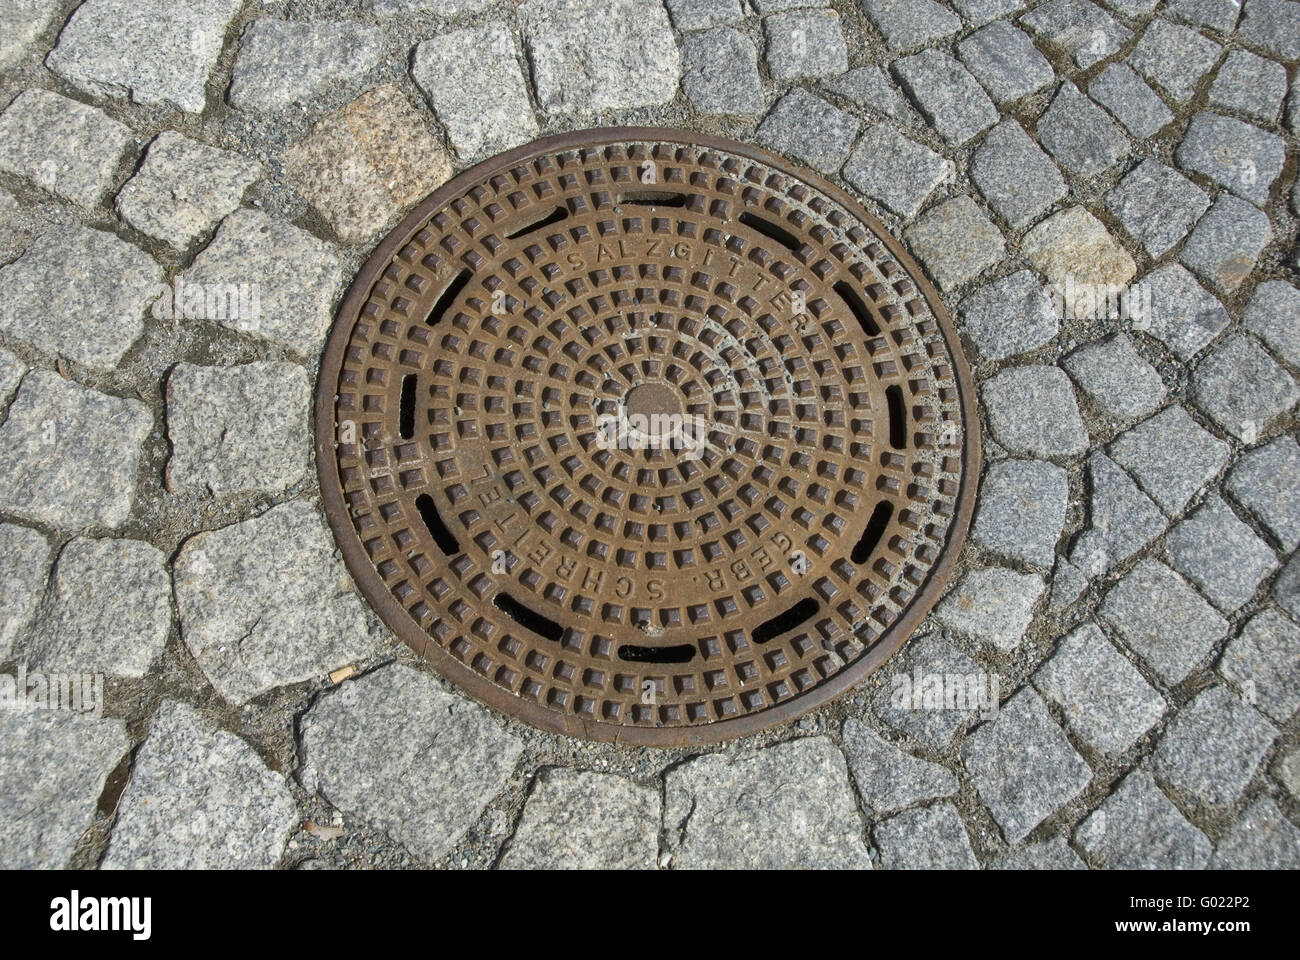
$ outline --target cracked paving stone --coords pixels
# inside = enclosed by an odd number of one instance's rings
[[[1087,0],[1051,0],[1037,7],[1022,19],[1025,26],[1036,36],[1062,49],[1071,56],[1079,67],[1085,69],[1119,51],[1132,36],[1132,32],[1105,13],[1101,8]]]
[[[931,0],[861,0],[861,5],[868,19],[884,37],[891,50],[907,53],[932,41],[950,36],[961,29],[961,20],[949,10]]]
[[[873,709],[883,722],[936,750],[945,749],[956,731],[978,715],[986,700],[974,703],[969,692],[974,685],[987,696],[989,678],[975,661],[933,633],[912,639],[890,663],[890,672],[872,692]],[[945,686],[948,678],[957,678],[962,685],[961,691]]]
[[[496,154],[535,138],[538,130],[512,36],[504,23],[496,21],[482,25],[453,31],[424,40],[415,48],[411,75],[435,111],[459,157],[470,161]]]
[[[968,335],[983,358],[1001,360],[1036,349],[1054,338],[1059,330],[1059,323],[1051,298],[1030,271],[1023,270],[980,288],[961,302],[960,311],[964,332]]]
[[[1051,577],[1051,587],[1049,597],[1048,610],[1053,613],[1064,611],[1072,605],[1086,590],[1089,582],[1089,575],[1062,556],[1058,561]]]
[[[1261,521],[1278,540],[1286,551],[1295,550],[1300,544],[1300,447],[1291,436],[1281,436],[1265,446],[1248,451],[1229,473],[1225,487],[1236,500]]]
[[[305,137],[286,149],[284,163],[291,185],[319,211],[343,242],[367,240],[408,207],[419,201],[451,176],[451,162],[417,110],[398,87],[388,84],[373,88],[320,120]]]
[[[1007,119],[994,128],[975,152],[970,171],[971,178],[992,207],[1015,229],[1025,226],[1067,194],[1067,188],[1061,173],[1052,161],[1031,139],[1015,119]]]
[[[259,164],[238,154],[189,139],[173,131],[165,131],[153,141],[139,170],[118,193],[115,205],[120,216],[136,230],[181,250],[210,233],[220,220],[237,209],[246,190],[262,176],[263,170]]]
[[[1246,0],[1245,15],[1238,28],[1238,37],[1281,59],[1294,61],[1300,58],[1300,4],[1286,0]]]
[[[1088,528],[1077,539],[1070,552],[1069,560],[1089,578],[1099,576],[1145,547],[1165,529],[1166,521],[1159,508],[1115,462],[1101,452],[1095,452],[1089,459],[1087,469],[1090,492]]]
[[[952,163],[930,149],[903,136],[887,123],[878,123],[866,129],[843,171],[843,178],[864,195],[879,202],[892,212],[905,219],[913,218],[937,186],[954,176],[955,169]]]
[[[124,721],[64,711],[0,709],[0,799],[0,865],[5,869],[64,869],[84,831],[89,827],[106,780],[128,750],[129,742]],[[12,678],[6,675],[0,681],[0,689],[12,690]]]
[[[34,50],[37,38],[49,28],[56,15],[63,11],[64,5],[56,0],[3,0],[0,4],[0,68],[8,68],[22,59],[24,55]]]
[[[756,135],[759,141],[776,151],[804,162],[824,173],[834,173],[847,159],[859,126],[856,118],[797,86],[778,101],[757,128]]]
[[[127,520],[134,497],[142,443],[153,428],[153,418],[145,404],[100,393],[45,371],[32,371],[24,379],[0,432],[0,507],[21,518],[73,531],[93,526],[116,528]]]
[[[973,26],[980,26],[988,22],[1023,9],[1027,5],[1027,0],[952,0],[952,6]]]
[[[957,777],[943,765],[914,757],[881,738],[858,720],[851,718],[846,721],[843,731],[843,745],[854,780],[865,803],[879,814],[890,813],[923,801],[950,796],[958,791]]]
[[[665,103],[676,95],[681,71],[681,56],[664,6],[632,0],[529,0],[518,7],[517,13],[530,58],[538,102],[547,113],[592,113]]]
[[[1285,566],[1273,585],[1273,594],[1279,604],[1293,616],[1296,620],[1300,622],[1300,553],[1296,553]]]
[[[738,23],[745,18],[746,12],[742,7],[742,0],[666,0],[668,10],[674,25],[680,32],[702,30],[722,25]]]
[[[1060,709],[1071,732],[1099,753],[1110,756],[1120,755],[1151,729],[1164,713],[1166,702],[1129,661],[1114,648],[1095,624],[1086,622],[1064,637],[1050,659],[1034,674],[1033,683],[1041,694]]]
[[[1201,78],[1213,68],[1222,51],[1222,46],[1191,29],[1160,19],[1154,19],[1149,25],[1129,57],[1129,63],[1148,80],[1177,101],[1186,101],[1192,97]]]
[[[1271,184],[1281,175],[1285,161],[1285,143],[1281,137],[1239,120],[1212,113],[1198,113],[1190,122],[1187,132],[1175,153],[1175,161],[1185,170],[1202,174],[1239,196],[1260,207],[1267,202]]]
[[[170,578],[166,554],[149,544],[137,540],[91,539],[77,538],[65,545],[54,567],[48,591],[24,651],[31,665],[47,673],[100,673],[137,679],[143,676],[164,647],[172,623]]]
[[[684,92],[700,113],[733,115],[762,113],[766,103],[757,63],[757,50],[752,40],[732,28],[721,27],[686,35],[682,49],[686,71],[682,81]]]
[[[1131,255],[1111,237],[1102,223],[1082,206],[1074,206],[1061,211],[1044,220],[1027,233],[1021,243],[1022,251],[1058,290],[1093,285],[1117,290],[1126,286],[1136,273],[1136,265]]]
[[[948,54],[938,50],[928,50],[894,61],[893,68],[900,82],[926,118],[950,145],[959,146],[999,121],[998,111],[979,83],[964,66]]]
[[[167,380],[167,428],[173,451],[166,472],[169,488],[197,488],[211,494],[226,495],[252,491],[272,493],[291,487],[307,475],[311,453],[310,418],[311,390],[307,372],[295,363],[259,362],[229,367],[205,367],[182,362],[174,368]]]
[[[1198,586],[1215,605],[1225,612],[1231,612],[1239,608],[1253,596],[1261,582],[1277,568],[1278,562],[1272,550],[1244,524],[1218,496],[1211,494],[1200,508],[1172,529],[1166,539],[1166,549],[1172,566]]]
[[[869,869],[871,864],[844,757],[829,739],[820,735],[772,746],[748,756],[702,755],[670,769],[665,776],[665,820],[674,845],[672,864],[677,869],[751,868],[756,869]]]
[[[1275,419],[1289,412],[1300,400],[1300,388],[1288,373],[1265,350],[1244,334],[1234,334],[1215,347],[1201,362],[1192,375],[1191,392],[1195,403],[1228,433],[1250,444]]]
[[[52,554],[49,544],[38,531],[12,524],[0,523],[0,661],[7,659],[15,641],[24,636],[37,613],[45,588],[46,578],[50,569]]]
[[[913,251],[943,291],[950,290],[978,276],[983,270],[1000,262],[1005,254],[1005,244],[1001,233],[969,196],[961,195],[933,207],[907,229],[904,235]]]
[[[1046,841],[1028,846],[996,861],[989,865],[989,869],[1000,870],[1083,870],[1088,868],[1063,838],[1056,837]]]
[[[783,81],[840,75],[848,69],[847,49],[840,25],[839,14],[830,9],[814,8],[797,10],[763,18],[763,28],[766,41],[766,60],[770,74],[776,81]]]
[[[853,69],[842,75],[826,82],[827,88],[873,111],[908,125],[917,125],[919,118],[878,66],[864,66]]]
[[[1182,682],[1213,647],[1228,634],[1228,623],[1210,604],[1203,599],[1174,571],[1159,561],[1144,559],[1107,593],[1100,614],[1134,651],[1145,660],[1166,683],[1172,686]]]
[[[957,44],[958,56],[998,105],[1004,105],[1032,94],[1052,82],[1054,75],[1051,65],[1033,45],[1028,36],[1008,22],[999,20],[986,25]]]
[[[1271,124],[1276,122],[1287,92],[1287,70],[1280,64],[1241,50],[1237,50],[1230,53],[1218,71],[1209,92],[1209,105],[1225,110],[1242,114],[1261,123]]]
[[[1078,826],[1074,841],[1091,858],[1103,867],[1116,870],[1203,869],[1213,852],[1210,840],[1186,819],[1160,789],[1148,771],[1140,769],[1129,774],[1109,797]]]
[[[621,776],[553,768],[541,770],[528,797],[517,828],[500,861],[500,869],[636,870],[656,867],[661,813],[661,803],[658,788],[638,785]]]
[[[1043,458],[1077,456],[1088,448],[1088,435],[1079,414],[1073,390],[1066,374],[1058,366],[1026,365],[1005,369],[984,383],[982,392],[993,437],[1011,452]]]
[[[961,755],[980,795],[1009,842],[1019,841],[1085,788],[1092,777],[1091,768],[1075,750],[1050,715],[1044,702],[1031,687],[1025,686],[1001,706],[995,717],[977,728],[962,745]]]
[[[1209,27],[1225,34],[1233,31],[1241,11],[1241,0],[1170,0],[1166,7],[1166,12],[1175,20],[1197,26]]]
[[[1041,577],[1000,567],[970,570],[935,609],[936,620],[956,633],[989,642],[1004,652],[1012,651],[1019,645],[1033,617],[1034,608],[1044,592],[1045,584]]]
[[[133,143],[132,131],[95,108],[45,90],[33,89],[19,94],[0,115],[0,171],[27,179],[49,193],[87,208],[96,207],[110,188],[118,169]]]
[[[1238,637],[1229,643],[1218,666],[1219,672],[1240,690],[1247,701],[1279,724],[1285,724],[1300,706],[1300,628],[1275,609],[1267,608],[1250,619],[1242,629]]]
[[[57,354],[96,370],[112,370],[143,332],[146,306],[160,293],[163,270],[145,252],[109,233],[74,224],[50,226],[16,261],[0,269],[0,331],[49,354]]]
[[[1159,407],[1168,392],[1158,372],[1138,353],[1129,337],[1121,332],[1081,346],[1061,360],[1062,364],[1078,386],[1100,412],[1109,417],[1130,419],[1147,416]]]
[[[1235,292],[1250,275],[1261,252],[1272,241],[1272,231],[1267,217],[1262,211],[1243,200],[1222,193],[1210,209],[1197,224],[1181,253],[1181,261],[1216,289],[1228,293]]]
[[[283,776],[272,771],[249,745],[232,733],[216,728],[187,704],[164,699],[150,722],[148,735],[135,755],[129,782],[122,797],[103,869],[267,869],[279,863],[287,840],[298,819],[298,810]]]
[[[1197,186],[1177,172],[1156,160],[1148,159],[1129,172],[1119,184],[1104,195],[1105,205],[1134,239],[1138,241],[1153,259],[1158,258],[1180,241],[1210,206],[1209,197]]]
[[[1064,526],[1069,495],[1067,475],[1063,469],[1047,462],[1006,459],[990,465],[981,487],[978,509],[972,535],[974,542],[1002,556],[1046,570],[1053,566],[1055,548]]]
[[[1121,128],[1099,107],[1078,90],[1072,83],[1064,82],[1047,110],[1039,119],[1037,129],[1042,144],[1069,173],[1082,176],[1096,175],[1112,167],[1128,154],[1131,144]]]
[[[1247,870],[1294,870],[1300,868],[1300,830],[1285,817],[1271,799],[1262,796],[1243,812],[1219,843],[1209,865],[1214,869]]]
[[[1117,462],[1133,473],[1148,495],[1171,517],[1179,514],[1195,494],[1217,475],[1229,458],[1229,446],[1196,424],[1184,408],[1175,404],[1123,434],[1111,444],[1109,452]]]
[[[1278,280],[1271,280],[1258,285],[1242,320],[1243,326],[1261,339],[1287,362],[1300,368],[1300,291],[1289,283]]]
[[[448,853],[507,784],[523,748],[521,740],[501,729],[487,709],[445,690],[433,676],[396,663],[361,676],[320,697],[303,718],[304,769],[301,776],[304,786],[321,794],[333,806],[388,834],[421,860],[433,863]]]
[[[345,568],[335,556],[333,539],[315,507],[301,500],[278,505],[250,520],[194,536],[185,541],[174,563],[174,583],[182,639],[218,692],[232,703],[243,703],[270,689],[311,679],[375,653],[379,645],[368,634],[366,616]]]
[[[295,104],[310,103],[334,84],[343,85],[354,83],[380,64],[382,37],[378,28],[343,22],[296,22],[264,18],[253,22],[240,40],[227,99],[237,109],[268,113],[284,111]]]
[[[1153,756],[1153,769],[1156,775],[1180,792],[1205,805],[1220,806],[1233,803],[1247,786],[1278,731],[1253,708],[1244,703],[1225,687],[1215,686],[1202,691],[1173,718]]]
[[[216,288],[222,285],[255,285],[257,309],[248,315],[204,317],[229,328],[251,333],[281,344],[302,355],[314,356],[320,349],[333,317],[333,303],[343,276],[341,263],[332,246],[303,230],[255,209],[241,209],[224,219],[214,237],[182,277],[184,286]],[[191,313],[182,302],[180,312]]]
[[[183,5],[168,0],[86,0],[78,6],[59,35],[58,44],[45,60],[49,69],[91,96],[126,97],[145,106],[172,104],[189,113],[200,113],[205,107],[205,85],[221,53],[226,29],[241,7],[239,0],[205,0]]]
[[[880,851],[882,868],[898,870],[979,870],[979,864],[970,845],[969,837],[954,805],[945,802],[898,814],[878,824],[873,832]]]
[[[1110,112],[1128,131],[1133,137],[1144,140],[1152,137],[1174,119],[1173,113],[1154,91],[1126,64],[1114,63],[1109,65],[1088,86],[1088,93],[1091,98]]]
[[[1150,334],[1161,342],[1180,359],[1186,362],[1211,342],[1230,322],[1226,309],[1214,296],[1204,289],[1186,269],[1178,264],[1168,264],[1146,276],[1141,283],[1150,294],[1149,314],[1144,318],[1135,318],[1133,328]]]

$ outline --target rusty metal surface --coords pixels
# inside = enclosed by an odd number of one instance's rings
[[[933,605],[967,531],[979,467],[978,423],[967,365],[939,298],[895,240],[841,190],[760,149],[683,131],[617,128],[562,135],[517,148],[465,172],[430,196],[375,250],[342,305],[323,358],[316,400],[317,459],[327,512],[350,572],[386,624],[448,677],[481,700],[545,729],[581,737],[662,746],[718,741],[790,719],[845,691],[894,652]]]

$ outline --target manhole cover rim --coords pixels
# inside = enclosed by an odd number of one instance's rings
[[[865,679],[905,643],[938,602],[969,533],[982,462],[981,430],[974,381],[956,329],[937,290],[897,238],[850,194],[816,173],[758,146],[687,130],[661,127],[606,127],[567,132],[538,139],[486,159],[452,178],[423,200],[378,243],[353,279],[334,317],[320,363],[313,406],[316,467],[325,514],[346,567],[358,589],[385,625],[447,680],[491,708],[550,733],[603,742],[662,748],[711,744],[742,737],[782,725],[826,705]],[[379,276],[391,259],[440,208],[491,172],[497,172],[545,154],[635,142],[666,142],[714,149],[765,164],[816,189],[864,223],[911,277],[937,322],[951,359],[963,417],[962,470],[956,510],[948,529],[948,540],[924,585],[872,649],[840,671],[793,698],[755,712],[700,725],[640,726],[588,719],[551,709],[509,692],[452,656],[416,625],[377,572],[353,528],[337,469],[335,408],[337,384],[353,325],[342,320],[355,320]]]

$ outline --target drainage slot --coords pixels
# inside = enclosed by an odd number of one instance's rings
[[[695,646],[690,643],[664,647],[655,647],[625,644],[620,646],[618,652],[620,658],[627,661],[648,663],[665,664],[687,663],[695,657]]]
[[[498,593],[493,600],[494,605],[521,626],[553,642],[559,642],[565,629],[558,623],[519,602],[506,593]]]
[[[685,207],[687,200],[686,194],[664,191],[639,191],[621,193],[618,203],[622,204],[645,205],[663,207]]]
[[[870,313],[865,303],[858,295],[856,290],[847,281],[840,281],[834,285],[833,289],[845,302],[868,336],[873,337],[879,336],[881,332],[880,328]]]
[[[800,601],[785,611],[760,624],[752,633],[752,639],[755,644],[765,644],[772,639],[793,629],[817,613],[820,604],[814,599],[810,597]]]
[[[432,326],[439,322],[442,316],[467,284],[471,275],[471,270],[464,269],[450,282],[433,306],[426,320],[427,325]]]
[[[895,449],[902,449],[906,447],[907,435],[904,401],[901,387],[893,385],[886,388],[886,397],[888,408],[890,429],[889,434],[890,445]]]
[[[866,562],[878,545],[893,515],[893,504],[889,501],[881,501],[875,508],[861,537],[851,553],[851,559],[854,564],[860,566]]]
[[[459,543],[443,522],[430,495],[421,493],[416,499],[415,504],[426,526],[440,549],[448,556],[454,556],[460,552]]]
[[[522,236],[563,220],[567,218],[569,214],[568,208],[560,205],[545,217],[507,234],[505,238],[510,239]]]
[[[411,439],[414,433],[416,386],[417,380],[416,374],[408,374],[403,377],[401,389],[399,411],[399,431],[401,439]]]
[[[746,212],[739,215],[739,219],[741,223],[779,243],[791,250],[798,250],[802,245],[795,236],[777,224]]]

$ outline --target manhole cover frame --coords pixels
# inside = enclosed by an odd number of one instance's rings
[[[969,533],[982,463],[981,430],[975,389],[968,362],[951,319],[936,289],[896,237],[848,193],[817,174],[759,147],[693,131],[658,127],[609,127],[581,130],[544,137],[486,159],[448,181],[421,202],[379,242],[355,276],[331,326],[319,368],[314,399],[315,455],[323,505],[338,547],[352,579],[381,620],[409,647],[430,662],[445,678],[486,705],[547,732],[596,741],[665,748],[717,743],[776,727],[826,705],[871,675],[910,638],[941,596]],[[932,313],[952,361],[952,376],[961,395],[962,435],[960,486],[946,541],[923,584],[903,611],[865,653],[842,669],[791,698],[739,716],[704,723],[653,726],[585,719],[572,713],[562,713],[508,691],[435,643],[398,601],[369,558],[345,503],[337,456],[336,392],[345,354],[354,327],[374,285],[395,254],[409,242],[434,213],[476,183],[543,155],[615,145],[656,142],[710,149],[763,164],[814,189],[862,223],[901,266]]]

